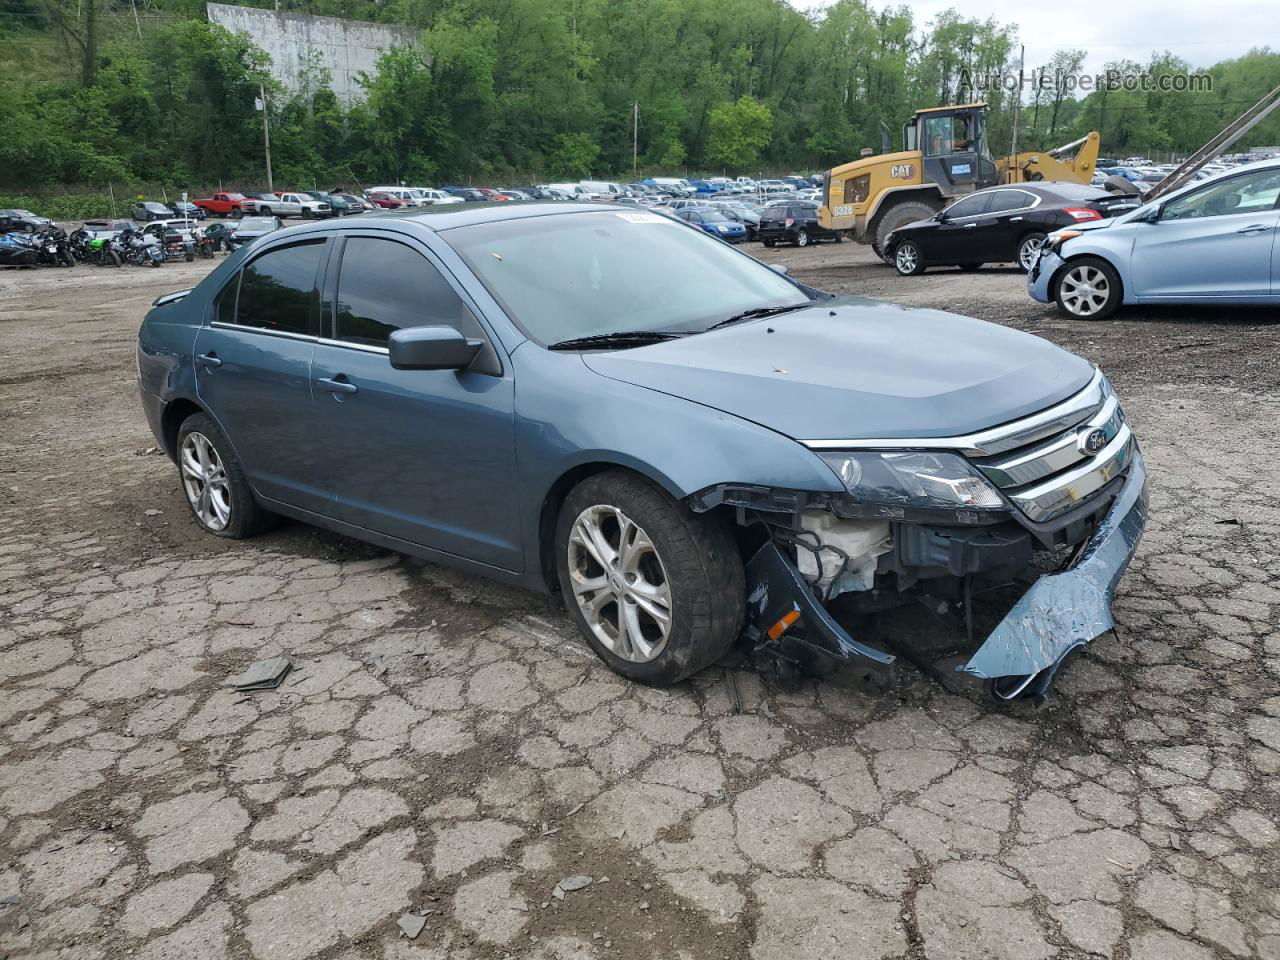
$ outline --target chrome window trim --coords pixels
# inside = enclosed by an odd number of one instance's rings
[[[342,347],[375,354],[389,355],[389,348],[366,344],[362,344],[323,337],[319,337],[316,342],[320,345]]]
[[[275,330],[214,320],[210,322],[210,327],[222,329],[255,333],[270,336],[309,342],[316,342],[319,338],[313,334],[299,334],[287,331]]]
[[[1105,400],[1103,373],[1097,368],[1087,386],[1065,401],[1038,413],[1000,426],[961,436],[922,438],[806,439],[797,441],[814,450],[923,450],[936,449],[957,451],[971,457],[992,455],[1010,451],[1077,425],[1094,414]]]

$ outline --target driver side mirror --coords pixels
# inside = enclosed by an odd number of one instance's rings
[[[392,368],[411,370],[463,370],[471,364],[483,346],[483,341],[467,338],[454,327],[443,325],[402,328],[392,332],[388,340],[389,359]]]
[[[948,219],[946,210],[940,210],[934,215],[933,220],[939,223],[944,223]]]

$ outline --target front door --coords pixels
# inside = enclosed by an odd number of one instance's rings
[[[402,540],[513,571],[523,568],[515,490],[514,392],[510,369],[504,369],[490,339],[469,305],[418,241],[350,234],[331,259],[325,299],[336,307],[326,311],[327,337],[318,344],[312,364],[313,417],[339,519]],[[444,323],[487,343],[477,360],[467,371],[396,370],[390,366],[386,340],[396,328]]]
[[[1157,221],[1133,224],[1135,236],[1132,258],[1135,295],[1140,298],[1173,299],[1252,298],[1271,294],[1272,253],[1280,220],[1280,170],[1268,169],[1217,181],[1165,203]]]
[[[925,259],[927,263],[951,264],[965,262],[981,262],[985,259],[981,254],[978,239],[981,233],[981,219],[991,199],[991,193],[979,193],[961,199],[947,208],[942,219],[926,239]]]
[[[310,510],[323,512],[326,494],[314,484],[318,456],[310,436],[311,402],[310,368],[319,326],[318,273],[327,248],[324,238],[268,248],[248,262],[217,296],[210,323],[199,330],[194,348],[197,396],[227,435],[254,490],[260,495]]]

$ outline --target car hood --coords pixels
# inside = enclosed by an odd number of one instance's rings
[[[1093,373],[1092,364],[1034,335],[963,316],[863,299],[838,299],[771,319],[744,322],[715,331],[624,351],[587,353],[583,358],[588,367],[600,375],[683,398],[749,420],[796,439],[850,439],[936,437],[968,434],[1037,412],[1085,388]]]

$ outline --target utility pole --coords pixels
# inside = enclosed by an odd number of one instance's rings
[[[638,102],[633,102],[633,177],[637,176],[638,164]]]
[[[132,11],[138,38],[140,42],[142,39],[142,35],[140,25],[140,21],[138,16],[136,0],[131,0]]]
[[[1018,82],[1013,111],[1013,121],[1011,151],[1016,163],[1018,152],[1018,141],[1020,110],[1025,63],[1025,45],[1020,45],[1020,60]],[[1022,174],[1019,170],[1019,179]]]
[[[85,24],[84,57],[82,81],[85,87],[92,86],[96,79],[97,40],[96,9],[96,0],[87,0],[84,7],[85,15]]]
[[[263,116],[264,145],[268,186],[268,192],[274,192],[272,171],[267,104],[264,85],[260,83],[260,96],[258,104]]]

